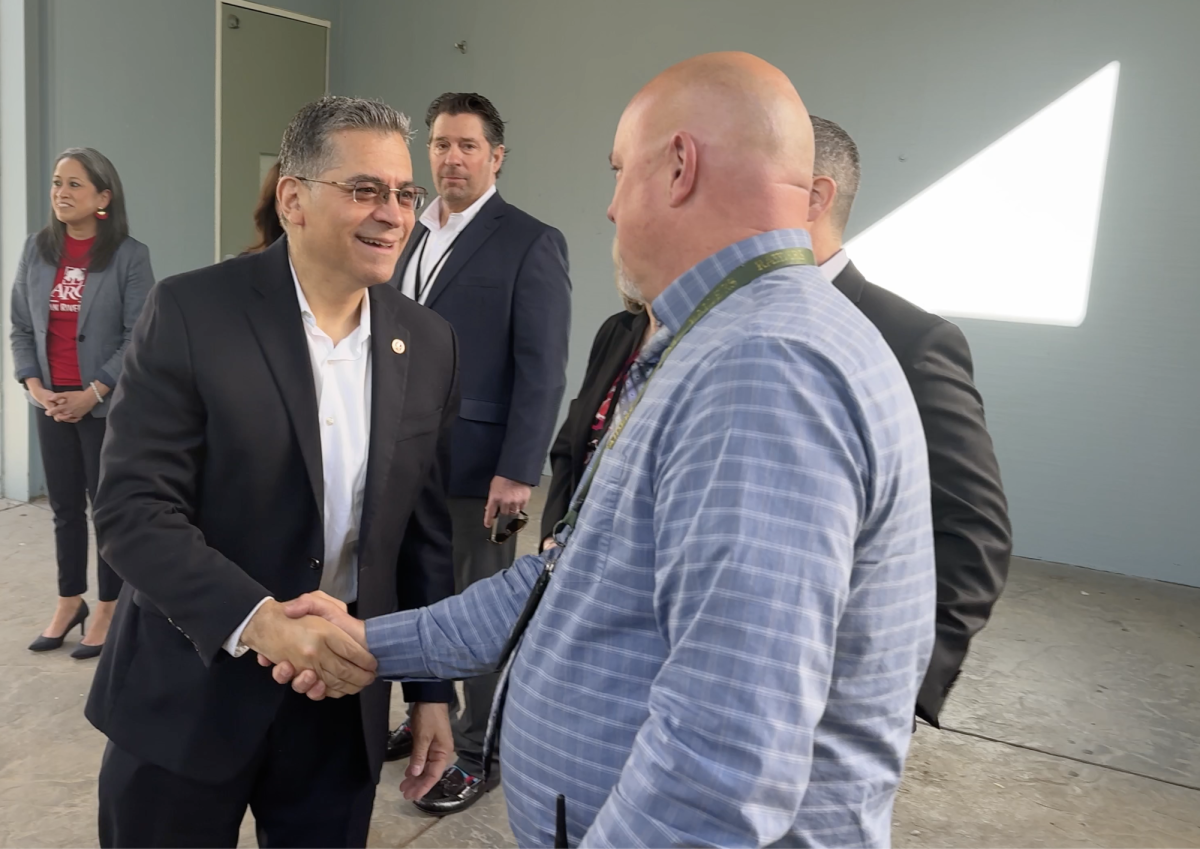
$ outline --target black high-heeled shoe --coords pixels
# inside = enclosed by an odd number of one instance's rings
[[[79,643],[69,656],[74,659],[89,659],[97,657],[101,654],[104,644],[90,645]]]
[[[56,637],[39,636],[28,648],[32,652],[43,652],[58,649],[63,645],[66,635],[76,626],[80,626],[81,636],[85,634],[85,624],[89,611],[86,601],[81,599],[80,607],[64,631],[63,635]]]

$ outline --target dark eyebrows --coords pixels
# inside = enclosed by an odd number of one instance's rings
[[[388,185],[387,181],[376,175],[364,174],[360,173],[349,177],[344,182],[352,183],[357,182],[376,182]],[[404,182],[396,188],[404,189],[414,185],[412,179]]]
[[[461,144],[466,143],[481,144],[486,143],[484,139],[471,136],[466,136],[454,138],[444,135],[431,137],[430,144],[443,142],[450,143],[456,141]]]

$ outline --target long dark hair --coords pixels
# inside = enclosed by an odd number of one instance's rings
[[[93,148],[67,148],[55,159],[55,167],[66,158],[81,163],[97,192],[111,191],[111,199],[106,207],[107,219],[97,219],[97,231],[89,259],[89,271],[99,271],[107,267],[116,251],[129,235],[129,228],[123,188],[118,173],[109,159]],[[65,245],[66,225],[57,219],[52,209],[49,222],[36,236],[36,245],[41,256],[49,265],[57,266],[61,260]]]
[[[253,217],[259,241],[247,249],[246,253],[254,253],[264,250],[280,238],[285,233],[276,208],[276,190],[279,179],[280,169],[278,159],[268,172],[261,187],[259,199]]]

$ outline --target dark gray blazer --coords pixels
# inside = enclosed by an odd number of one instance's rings
[[[121,374],[122,362],[132,331],[154,282],[148,247],[128,236],[105,269],[88,273],[84,288],[78,322],[77,350],[81,377],[85,385],[96,379],[114,390]],[[45,261],[37,250],[35,235],[27,239],[18,267],[12,295],[12,326],[10,336],[17,380],[23,382],[29,378],[37,378],[49,387],[50,374],[46,348],[50,297],[58,268]],[[96,417],[106,417],[109,404],[97,404],[90,414]],[[29,402],[38,407],[31,395]]]

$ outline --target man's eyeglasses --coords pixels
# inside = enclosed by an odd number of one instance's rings
[[[300,181],[331,185],[351,193],[355,203],[386,205],[390,195],[394,193],[400,206],[407,209],[420,210],[423,206],[428,194],[426,189],[414,186],[393,189],[383,183],[375,181],[338,182],[297,177]]]

